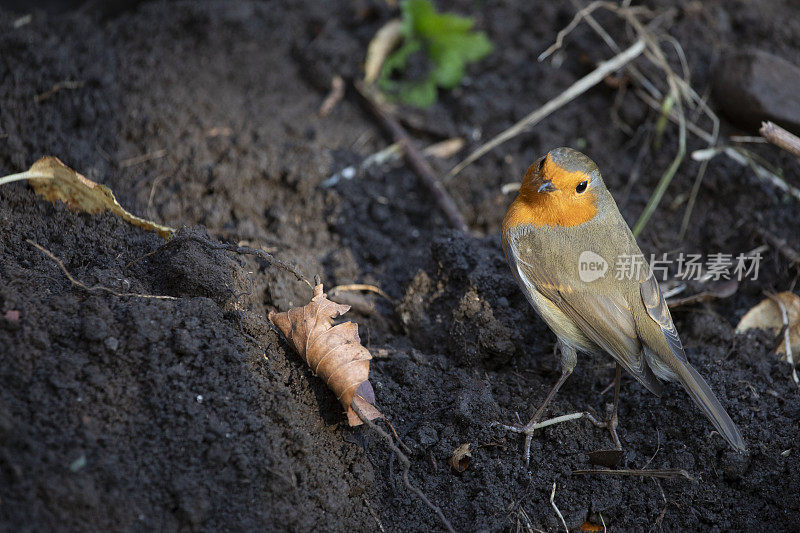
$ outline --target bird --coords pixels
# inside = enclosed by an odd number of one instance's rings
[[[679,382],[725,440],[738,452],[747,451],[742,435],[704,379],[690,364],[659,286],[633,235],[606,186],[597,165],[582,152],[566,147],[552,149],[528,168],[517,196],[507,211],[501,226],[501,241],[506,258],[514,277],[530,304],[559,339],[561,375],[529,422],[503,427],[526,435],[524,457],[527,465],[532,434],[546,407],[575,368],[579,353],[608,353],[617,363],[613,416],[604,425],[610,429],[617,449],[622,449],[616,434],[618,397],[622,368],[658,397],[662,394],[661,380]],[[630,263],[639,268],[618,268],[614,274],[610,266]]]

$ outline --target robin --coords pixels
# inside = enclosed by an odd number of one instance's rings
[[[661,291],[632,233],[607,189],[596,164],[583,153],[563,147],[552,150],[527,170],[518,195],[508,210],[502,223],[501,238],[507,261],[517,282],[533,307],[559,339],[561,375],[528,424],[503,427],[526,435],[524,459],[527,463],[533,430],[548,404],[572,372],[577,362],[577,352],[595,353],[608,352],[617,363],[613,416],[607,423],[617,448],[621,449],[615,430],[621,368],[625,369],[649,390],[660,397],[662,388],[659,380],[678,381],[729,444],[739,452],[746,450],[741,434],[703,378],[689,363]],[[607,267],[621,264],[627,267],[612,274]]]

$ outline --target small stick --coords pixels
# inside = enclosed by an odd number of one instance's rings
[[[790,260],[793,264],[800,265],[800,253],[790,246],[787,241],[763,229],[764,228],[754,227],[755,231],[766,241],[773,246],[783,255]]]
[[[90,287],[75,278],[70,273],[60,259],[47,249],[30,239],[26,239],[27,242],[39,250],[56,263],[71,283],[76,286],[80,287],[89,292],[100,291],[104,291],[119,297],[135,297],[168,300],[177,300],[177,297],[162,295],[153,295],[134,293],[121,293],[109,288],[103,286],[97,285]]]
[[[627,469],[581,469],[572,471],[572,475],[579,474],[619,475],[627,476],[648,477],[659,479],[671,479],[684,478],[691,481],[697,481],[685,469],[643,469],[639,470]]]
[[[331,84],[331,90],[324,100],[319,109],[318,115],[323,118],[329,115],[334,108],[342,99],[345,93],[345,87],[343,78],[338,75],[333,77]]]
[[[557,514],[561,521],[564,527],[566,533],[569,533],[569,530],[566,524],[566,522],[562,514],[556,505],[554,499],[556,488],[556,484],[554,481],[550,497],[550,501],[551,505]]]
[[[368,510],[376,522],[376,524],[381,532],[385,533],[385,530],[377,514],[373,509],[368,499],[364,495],[362,498]]]
[[[73,90],[82,88],[86,83],[83,81],[78,81],[66,80],[54,84],[48,91],[34,96],[34,100],[37,104],[50,98],[63,89],[69,89]]]
[[[354,402],[351,407],[357,415],[361,418],[363,422],[382,437],[392,451],[400,460],[403,465],[403,471],[402,475],[405,486],[419,497],[425,505],[436,513],[442,523],[449,532],[454,533],[454,529],[439,507],[433,504],[422,491],[411,483],[409,479],[410,461],[406,455],[394,444],[392,437],[366,416]]]
[[[645,50],[645,41],[640,38],[632,46],[610,59],[599,64],[596,69],[576,82],[556,97],[528,115],[506,130],[496,136],[473,152],[465,159],[453,168],[446,177],[446,180],[452,178],[473,162],[498,146],[527,130],[549,115],[602,81],[606,76],[622,67],[640,55]]]
[[[787,309],[783,301],[773,293],[765,292],[764,294],[779,307],[782,315],[784,340],[785,350],[787,362],[791,365],[792,371],[792,377],[796,385],[800,387],[800,377],[798,377],[797,371],[795,366],[790,337],[790,326]]]
[[[163,149],[160,149],[155,151],[125,159],[121,160],[118,164],[120,168],[125,168],[145,162],[150,160],[157,159],[161,158],[167,155],[167,151]]]
[[[435,173],[419,151],[415,148],[408,134],[400,124],[375,98],[368,87],[358,80],[354,80],[354,86],[368,104],[371,110],[382,123],[386,129],[390,131],[395,141],[402,143],[409,166],[413,169],[433,195],[436,202],[442,210],[453,227],[465,233],[469,232],[468,225],[452,199],[437,178]]]
[[[768,141],[789,153],[795,157],[800,159],[800,138],[791,133],[770,121],[762,122],[759,133]]]

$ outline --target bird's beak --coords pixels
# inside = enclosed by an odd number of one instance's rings
[[[556,189],[551,180],[546,180],[542,182],[542,183],[539,187],[537,192],[540,193],[547,193],[555,191]]]

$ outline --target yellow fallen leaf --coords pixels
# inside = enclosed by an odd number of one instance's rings
[[[742,318],[736,328],[736,333],[742,333],[752,329],[765,329],[777,334],[782,330],[784,324],[781,310],[778,304],[770,298],[766,298],[746,313]],[[788,291],[775,295],[785,306],[788,316],[790,344],[793,352],[800,352],[800,296]],[[782,342],[777,351],[781,355],[785,354],[785,346]]]
[[[37,194],[52,202],[60,200],[72,208],[91,214],[101,213],[107,210],[113,212],[127,222],[145,229],[155,231],[165,239],[174,235],[175,229],[135,216],[124,209],[117,201],[113,193],[108,187],[94,182],[68,167],[57,158],[50,156],[45,156],[34,163],[28,171],[0,178],[0,185],[14,181],[27,180]]]

